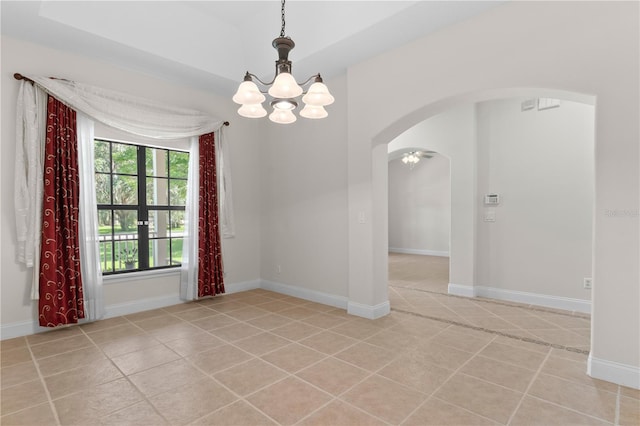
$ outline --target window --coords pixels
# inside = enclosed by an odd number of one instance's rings
[[[99,229],[100,258],[103,274],[111,274],[179,266],[182,258],[183,239],[189,156],[187,152],[102,140],[95,140],[95,174]]]

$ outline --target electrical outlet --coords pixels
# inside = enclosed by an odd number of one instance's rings
[[[276,268],[276,273],[279,274],[281,274],[281,265],[277,264],[275,270]]]
[[[584,278],[583,281],[583,288],[586,289],[592,289],[592,278]]]

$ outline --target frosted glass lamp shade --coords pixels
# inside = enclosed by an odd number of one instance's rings
[[[300,116],[311,119],[319,119],[327,117],[328,115],[327,111],[321,106],[316,106],[308,104],[300,111]]]
[[[284,124],[289,124],[295,122],[297,119],[291,110],[274,109],[274,111],[269,115],[269,119],[275,123]]]
[[[237,91],[232,100],[239,104],[259,104],[265,101],[265,97],[259,90],[256,84],[252,81],[243,81],[239,86]]]
[[[314,82],[309,88],[308,92],[302,99],[305,104],[315,106],[324,106],[332,104],[334,102],[334,98],[329,92],[327,87],[324,83],[318,82]]]
[[[292,111],[293,110],[297,107],[297,103],[295,101],[288,99],[280,99],[282,100],[277,100],[277,102],[272,103],[274,109],[284,110],[288,110]]]
[[[282,73],[278,74],[273,84],[268,90],[268,94],[275,98],[286,99],[295,98],[303,93],[303,89],[298,85],[293,76],[289,73],[285,72],[280,72]]]
[[[246,104],[241,106],[238,110],[238,114],[244,117],[251,118],[259,118],[263,117],[267,115],[267,111],[263,107],[261,103],[257,103],[255,104]]]

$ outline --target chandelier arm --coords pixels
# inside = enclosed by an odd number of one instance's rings
[[[320,74],[319,73],[314,75],[313,75],[307,79],[307,80],[302,83],[298,83],[299,86],[303,86],[307,84],[313,80],[318,81],[322,81]]]
[[[274,82],[276,77],[275,75],[271,82],[265,82],[261,80],[258,76],[252,73],[247,72],[247,76],[248,75],[259,82],[262,85],[266,87],[271,86]],[[321,77],[320,73],[313,75],[303,82],[301,83],[297,83],[298,85],[303,86],[307,85],[307,84],[313,80],[318,81],[322,81]],[[263,93],[267,93],[262,91],[261,91]],[[308,92],[304,92],[302,93],[306,93]]]
[[[251,77],[256,79],[260,84],[267,87],[272,85],[274,83],[275,79],[275,76],[272,81],[268,83],[264,82],[258,77],[254,74],[247,72],[247,75],[251,76]]]

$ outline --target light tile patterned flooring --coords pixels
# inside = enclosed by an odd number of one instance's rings
[[[418,284],[397,279],[390,288],[393,313],[374,322],[348,315],[342,310],[263,290],[238,293],[1,342],[1,425],[275,425],[417,425],[528,424],[551,425],[640,424],[640,391],[589,378],[586,374],[586,355],[576,351],[585,343],[580,339],[585,319],[568,313],[543,311],[485,301],[473,301],[437,294],[434,289],[404,289]],[[517,330],[537,337],[528,342],[516,338]],[[572,337],[554,347],[548,343],[563,335]]]
[[[389,271],[390,281],[389,296],[392,308],[398,312],[414,313],[426,318],[434,319],[476,330],[570,350],[588,355],[590,347],[590,316],[586,314],[495,300],[479,298],[471,299],[464,297],[451,296],[447,294],[449,261],[444,257],[398,254],[391,253],[389,257]]]

